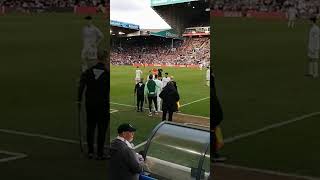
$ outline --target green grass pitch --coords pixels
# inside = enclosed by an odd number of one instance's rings
[[[222,126],[225,138],[256,130],[266,126],[282,122],[311,113],[320,111],[319,104],[320,96],[319,92],[320,86],[320,79],[313,79],[304,76],[307,68],[307,39],[310,26],[307,22],[299,21],[294,29],[288,29],[285,21],[263,20],[236,18],[214,18],[210,21],[213,28],[213,41],[211,49],[213,53],[212,63],[214,64],[217,90],[223,107],[225,118]],[[267,169],[310,176],[320,177],[320,171],[318,163],[320,159],[318,155],[320,144],[316,136],[320,122],[320,116],[313,116],[294,123],[234,142],[226,144],[221,153],[229,157],[228,163],[262,169]]]
[[[84,25],[83,17],[75,15],[71,14],[48,14],[26,15],[11,14],[0,16],[0,75],[1,87],[0,100],[1,115],[0,128],[30,133],[43,134],[68,139],[78,139],[76,112],[77,81],[80,71],[80,56],[82,47],[81,30]],[[5,163],[0,163],[1,175],[2,179],[56,179],[107,179],[105,162],[88,161],[79,154],[79,145],[44,139],[36,137],[31,137],[0,132],[0,150],[25,154],[29,157]],[[94,22],[102,30],[107,28],[108,22],[103,16],[96,16]],[[107,45],[108,39],[107,35],[103,46]]]
[[[131,123],[138,128],[136,135],[135,144],[139,144],[146,140],[153,129],[162,119],[158,117],[148,117],[147,115],[148,109],[145,109],[145,112],[136,112],[134,101],[135,71],[136,67],[130,66],[111,66],[111,109],[120,110],[117,112],[111,113],[111,139],[117,135],[116,128],[120,124],[126,122]],[[182,113],[200,116],[209,117],[210,98],[184,106],[182,105],[204,98],[209,97],[210,89],[209,87],[205,86],[205,77],[206,71],[204,70],[185,68],[175,68],[169,67],[167,68],[163,68],[164,72],[168,72],[170,76],[174,76],[174,78],[177,83],[178,89],[180,96],[180,103],[183,107],[180,109]],[[141,67],[144,79],[146,79],[148,72],[154,67]],[[148,104],[144,104],[144,108],[148,108]]]

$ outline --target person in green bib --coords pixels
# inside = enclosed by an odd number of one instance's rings
[[[157,114],[157,108],[158,110],[157,103],[157,89],[160,89],[156,87],[158,86],[157,85],[156,83],[153,79],[153,75],[149,75],[149,79],[146,83],[144,91],[144,93],[148,100],[149,108],[149,116],[152,116],[153,112],[152,114],[152,103],[154,104],[155,110],[155,114]]]

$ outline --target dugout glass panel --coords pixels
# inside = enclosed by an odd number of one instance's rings
[[[147,157],[147,167],[146,171],[161,179],[184,180],[207,179],[210,166],[207,160],[210,159],[210,155],[207,154],[211,151],[208,148],[210,140],[210,133],[206,130],[189,126],[179,125],[175,123],[170,123],[166,122],[161,124],[148,142],[149,144],[146,149]],[[197,178],[198,170],[201,169],[202,178]]]

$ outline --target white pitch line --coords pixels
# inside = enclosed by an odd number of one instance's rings
[[[15,156],[13,157],[4,158],[0,159],[0,163],[5,162],[11,161],[19,159],[26,158],[27,156],[26,154],[13,152],[5,151],[0,150],[0,154],[4,154],[12,156]]]
[[[136,146],[134,146],[134,150],[135,149],[141,148],[140,147],[145,145],[147,142],[148,141],[145,141],[141,143]]]
[[[210,119],[210,117],[201,116],[188,114],[181,113],[179,112],[180,113],[176,113],[181,115],[193,117],[206,119]]]
[[[39,134],[23,132],[12,130],[4,129],[0,129],[0,132],[10,134],[26,136],[30,137],[34,137],[41,138],[43,139],[56,141],[61,142],[73,144],[79,144],[79,141],[68,139],[56,137],[44,135],[43,134]]]
[[[277,176],[289,177],[297,179],[314,180],[320,180],[320,178],[315,177],[305,176],[297,174],[286,173],[269,170],[258,169],[256,168],[252,168],[241,166],[226,164],[220,163],[216,163],[215,166],[227,168],[241,170],[252,172],[253,172],[270,175]]]
[[[178,114],[188,116],[202,118],[207,119],[211,119],[208,117],[195,115],[189,114],[179,113],[181,112],[177,113]],[[136,106],[125,104],[118,103],[112,102],[109,103],[111,104],[118,105],[128,107],[136,107]],[[145,108],[143,109],[147,109],[149,108]]]
[[[114,113],[120,111],[115,109],[110,109],[110,114]]]
[[[111,104],[120,105],[121,106],[132,107],[136,107],[136,106],[125,104],[118,103],[112,102],[109,103]],[[143,108],[146,109],[148,108]]]
[[[79,141],[69,139],[54,137],[40,134],[30,133],[22,132],[13,130],[1,129],[0,128],[0,132],[10,134],[25,136],[31,137],[35,137],[43,139],[56,141],[61,142],[73,144],[79,144]],[[135,145],[135,149],[140,147],[146,144],[147,142],[147,140],[136,146]],[[1,154],[1,150],[0,152]]]
[[[303,120],[307,118],[315,116],[320,115],[320,112],[314,112],[309,114],[308,114],[285,121],[277,123],[264,127],[263,128],[252,131],[235,136],[228,138],[227,137],[224,141],[224,143],[229,143],[234,142],[241,139],[245,138],[262,133],[272,129],[275,129],[289,124]]]
[[[181,107],[187,106],[191,104],[205,100],[210,98],[211,97],[207,97],[200,99],[187,103],[180,106]]]
[[[210,128],[210,126],[200,125],[201,124],[188,123],[184,123],[184,125],[189,125],[201,127],[206,128]]]

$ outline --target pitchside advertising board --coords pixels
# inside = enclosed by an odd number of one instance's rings
[[[151,6],[158,6],[167,5],[181,3],[189,2],[194,1],[200,1],[198,0],[151,0]]]
[[[194,64],[182,65],[166,64],[149,64],[137,63],[133,63],[132,66],[135,67],[139,66],[150,67],[168,67],[183,68],[199,68],[200,66],[201,65]]]

